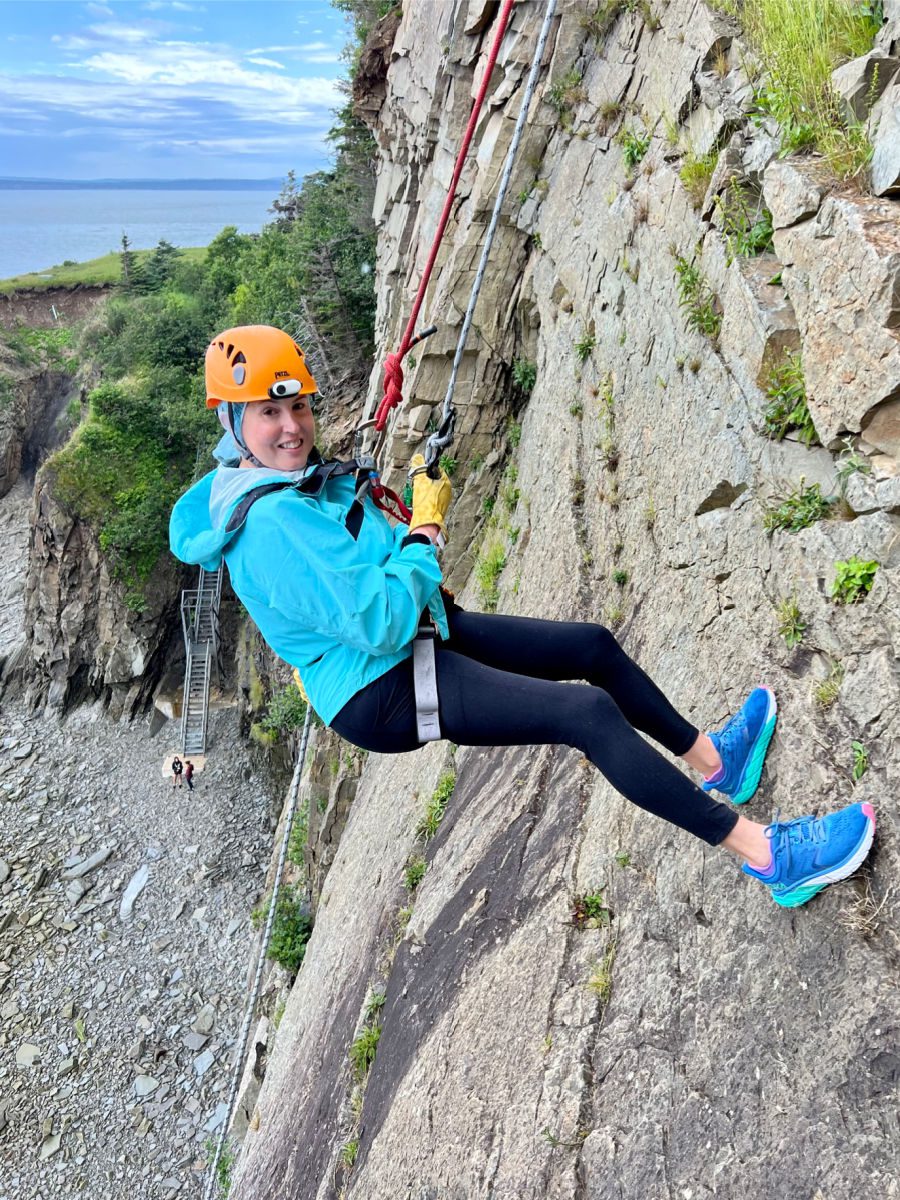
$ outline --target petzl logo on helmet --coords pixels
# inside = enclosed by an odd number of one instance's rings
[[[289,373],[286,371],[275,371],[275,379],[285,378],[289,378]]]

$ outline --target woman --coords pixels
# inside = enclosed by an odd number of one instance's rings
[[[212,341],[206,355],[207,406],[216,408],[226,433],[215,454],[224,464],[193,486],[177,503],[171,519],[171,549],[183,561],[215,570],[224,556],[233,586],[271,648],[299,672],[313,708],[341,737],[366,749],[392,754],[417,749],[411,645],[426,607],[440,635],[436,655],[441,726],[444,736],[462,745],[564,744],[577,748],[631,801],[715,845],[723,845],[744,859],[743,871],[767,886],[777,904],[793,908],[860,866],[872,842],[876,822],[871,804],[857,804],[817,820],[808,816],[763,827],[706,794],[714,789],[743,805],[755,792],[777,715],[774,695],[759,687],[720,731],[705,735],[684,719],[604,627],[464,612],[442,589],[435,544],[443,532],[451,491],[447,476],[414,475],[411,529],[393,528],[369,498],[353,523],[354,476],[323,476],[310,402],[317,389],[301,351],[287,334],[267,326],[230,329]],[[705,778],[699,787],[639,736],[645,732]],[[586,685],[557,681],[584,678]]]

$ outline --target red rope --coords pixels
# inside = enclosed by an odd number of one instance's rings
[[[457,186],[486,94],[496,60],[515,0],[504,0],[497,29],[487,62],[482,82],[475,100],[459,152],[445,203],[429,256],[398,352],[386,355],[384,371],[384,394],[376,414],[375,429],[381,432],[384,428],[390,411],[402,402],[403,373],[401,363],[410,346],[418,318],[445,229],[456,195]]]

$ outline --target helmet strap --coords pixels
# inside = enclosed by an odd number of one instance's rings
[[[252,453],[247,446],[240,431],[240,426],[241,422],[235,420],[236,413],[235,412],[236,405],[232,402],[227,402],[227,408],[228,422],[232,436],[241,452],[244,458],[251,462],[256,468],[265,466]]]

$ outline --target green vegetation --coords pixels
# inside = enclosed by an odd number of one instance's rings
[[[71,330],[60,326],[49,328],[31,328],[21,325],[3,332],[3,340],[16,357],[21,366],[33,366],[39,364],[56,369],[74,371],[78,365],[73,356],[73,335]]]
[[[495,532],[485,540],[475,566],[475,576],[480,598],[486,612],[495,612],[499,599],[499,578],[506,564],[506,551],[503,541],[498,532]]]
[[[80,285],[87,286],[100,286],[118,284],[121,280],[121,253],[112,252],[104,256],[79,263],[69,260],[44,272],[27,273],[0,281],[0,293],[7,294],[17,289],[39,291],[51,288]],[[207,254],[206,247],[179,249],[181,260],[201,266]],[[138,263],[142,266],[153,254],[154,250],[139,250],[133,252]]]
[[[637,13],[652,32],[660,27],[659,18],[654,14],[649,0],[601,0],[601,2],[580,15],[579,20],[583,29],[600,44],[617,19],[624,13]]]
[[[746,37],[761,60],[765,76],[755,95],[757,113],[774,117],[781,129],[783,154],[805,149],[819,149],[837,177],[845,179],[859,175],[869,163],[872,150],[864,125],[845,122],[840,102],[831,84],[830,74],[839,64],[869,52],[883,19],[881,3],[852,0],[744,0],[739,6],[735,0],[720,0],[720,6],[729,10],[743,22]]]
[[[629,576],[627,571],[622,569],[615,569],[612,574],[613,579],[616,584],[620,586],[627,584]]]
[[[833,505],[832,500],[822,496],[820,484],[816,483],[807,488],[802,479],[800,484],[786,495],[776,505],[765,512],[763,520],[764,529],[771,533],[779,528],[790,532],[797,532],[830,515]]]
[[[586,92],[582,84],[582,73],[576,67],[572,67],[555,83],[549,87],[545,95],[546,102],[555,110],[563,128],[569,131],[572,127],[572,112],[576,105],[586,99]]]
[[[830,593],[837,603],[852,604],[863,601],[872,588],[879,565],[878,561],[863,561],[855,555],[846,561],[835,562],[836,576]]]
[[[589,989],[595,993],[601,1002],[606,1003],[609,999],[612,987],[612,970],[615,958],[616,946],[615,942],[611,942],[602,958],[594,967],[587,985]]]
[[[779,624],[778,631],[788,649],[792,649],[801,643],[807,624],[803,619],[798,606],[796,597],[789,597],[781,600],[775,609]]]
[[[349,1053],[350,1061],[358,1080],[362,1082],[375,1059],[381,1031],[380,1026],[376,1023],[367,1023],[352,1044]]]
[[[427,841],[434,837],[444,816],[447,804],[453,793],[456,781],[456,772],[449,769],[442,774],[432,795],[426,805],[425,812],[416,830],[416,835]]]
[[[597,891],[578,895],[574,901],[572,911],[572,923],[581,928],[597,928],[609,926],[612,915],[601,889]]]
[[[520,490],[517,486],[518,472],[516,465],[511,462],[507,467],[501,483],[499,495],[508,513],[513,513],[519,501],[521,494]]]
[[[440,468],[445,472],[448,478],[454,475],[458,466],[458,460],[446,454],[440,456],[439,463]]]
[[[507,429],[507,437],[511,448],[517,448],[521,440],[522,428],[520,423],[510,420]]]
[[[705,278],[693,259],[689,261],[676,254],[675,262],[680,306],[685,310],[688,325],[715,342],[720,331],[722,318],[717,307],[718,303]]]
[[[574,343],[575,356],[580,364],[584,364],[591,355],[596,344],[594,335],[586,331],[579,340]]]
[[[216,1167],[216,1182],[220,1200],[227,1200],[231,1188],[233,1167],[237,1157],[230,1141],[226,1139],[222,1146],[221,1152]],[[215,1156],[217,1141],[216,1137],[208,1137],[204,1143],[204,1150],[210,1163],[214,1160]]]
[[[645,130],[622,129],[617,139],[622,147],[624,162],[627,170],[631,171],[640,163],[648,150],[651,142],[651,134]]]
[[[871,474],[871,465],[867,458],[858,452],[851,437],[846,437],[843,442],[844,448],[839,457],[836,464],[836,472],[841,493],[845,494],[850,478],[855,474]]]
[[[855,739],[851,744],[853,755],[853,759],[852,778],[854,783],[859,782],[868,769],[869,763],[868,754],[864,744]]]
[[[308,706],[302,694],[295,684],[290,683],[272,696],[268,703],[266,712],[259,722],[263,730],[280,735],[287,734],[302,727],[304,723]],[[321,727],[321,723],[313,714],[313,717]]]
[[[717,203],[722,219],[722,228],[728,249],[729,262],[738,257],[754,257],[773,250],[773,234],[772,213],[764,206],[761,196],[754,196],[747,188],[736,181],[732,181],[722,195],[717,198]]]
[[[790,430],[798,430],[802,442],[808,446],[818,443],[818,438],[807,403],[801,354],[789,352],[771,374],[766,390],[769,401],[764,413],[764,427],[768,436],[780,441]]]
[[[835,660],[830,663],[829,675],[823,680],[816,684],[813,690],[813,699],[819,708],[825,710],[831,707],[837,699],[844,676],[844,668],[841,662]]]
[[[342,1163],[348,1170],[352,1168],[355,1163],[359,1148],[359,1138],[352,1138],[343,1145],[340,1152],[340,1158]]]
[[[627,852],[618,852],[615,856],[615,860],[618,866],[625,868],[631,865],[631,855]]]
[[[301,897],[294,888],[285,887],[280,892],[274,918],[267,956],[277,962],[292,975],[296,975],[302,963],[307,945],[313,929],[313,922],[306,905]],[[255,928],[262,927],[267,920],[271,897],[265,903],[253,911],[251,918]]]
[[[693,151],[689,151],[685,158],[679,173],[680,178],[686,189],[695,209],[699,209],[704,199],[718,160],[718,150],[713,150],[705,155],[698,155]]]
[[[427,869],[427,865],[424,859],[419,855],[414,855],[408,861],[404,873],[404,886],[409,891],[414,891],[422,881],[425,875]]]
[[[305,862],[305,852],[308,841],[309,831],[309,798],[307,797],[296,810],[288,844],[286,855],[289,862],[298,867],[303,866]]]

